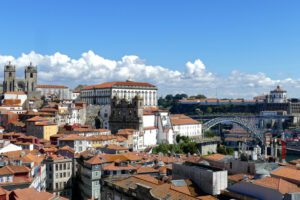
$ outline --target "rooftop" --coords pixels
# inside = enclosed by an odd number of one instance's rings
[[[99,89],[109,88],[116,87],[124,86],[131,87],[149,87],[155,89],[157,87],[149,83],[143,82],[136,82],[130,81],[126,81],[124,82],[107,82],[100,84],[85,86],[82,90]]]

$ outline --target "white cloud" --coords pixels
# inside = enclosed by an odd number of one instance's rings
[[[296,80],[289,78],[281,80],[274,80],[265,74],[260,72],[253,74],[244,73],[239,71],[232,71],[228,77],[221,77],[209,71],[201,60],[189,61],[185,64],[185,68],[180,71],[171,69],[167,67],[150,65],[136,55],[125,55],[119,60],[114,60],[108,59],[96,54],[92,51],[85,52],[77,59],[71,58],[67,55],[58,52],[51,55],[42,55],[33,51],[27,54],[22,53],[20,57],[15,57],[8,55],[0,55],[0,65],[3,66],[10,61],[17,67],[19,77],[24,75],[22,68],[31,62],[38,67],[39,79],[39,83],[64,84],[74,87],[79,84],[92,84],[115,80],[122,81],[130,78],[136,81],[143,81],[152,83],[157,85],[161,94],[184,92],[190,94],[197,94],[201,93],[214,98],[218,93],[218,97],[240,97],[249,98],[262,93],[267,92],[278,84],[282,85],[294,95],[300,87],[300,80]]]

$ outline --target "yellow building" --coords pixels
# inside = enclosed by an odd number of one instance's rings
[[[52,122],[47,119],[42,117],[37,116],[32,118],[31,118],[26,121],[26,133],[27,135],[31,135],[36,137],[42,139],[50,140],[50,136],[57,134],[58,130],[58,126],[57,124]]]

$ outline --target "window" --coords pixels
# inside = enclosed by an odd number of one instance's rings
[[[54,189],[58,189],[58,183],[56,183],[56,188]]]
[[[56,166],[56,170],[58,171],[58,164],[54,165]]]
[[[33,73],[30,73],[30,78],[33,78]]]
[[[232,169],[232,162],[230,162],[230,169]]]

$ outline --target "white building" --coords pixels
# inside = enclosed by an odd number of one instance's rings
[[[171,121],[173,128],[175,136],[176,135],[192,137],[201,137],[202,135],[202,124],[199,122],[185,115],[181,114],[177,114],[175,115],[171,115]]]
[[[22,114],[26,112],[27,111],[23,109],[23,106],[25,102],[27,99],[27,95],[22,91],[17,91],[13,92],[7,92],[4,94],[4,98],[2,102],[1,108],[17,114]]]
[[[191,179],[197,186],[200,189],[204,192],[211,195],[217,195],[221,194],[221,192],[227,188],[228,184],[228,174],[226,170],[224,170],[197,163],[185,162],[187,163],[179,164],[173,163],[172,170],[173,168],[172,176],[173,180],[187,179]]]
[[[27,99],[27,94],[24,93],[26,92],[20,91],[17,91],[13,92],[8,92],[4,93],[4,100],[20,100],[20,104],[23,105]]]
[[[121,99],[125,98],[130,101],[136,96],[138,95],[143,98],[144,107],[157,107],[157,87],[149,83],[141,82],[126,81],[124,82],[108,82],[96,85],[87,86],[82,89],[80,93],[80,99],[88,104],[94,104],[101,105],[99,116],[102,122],[104,128],[109,129],[109,123],[108,123],[111,112],[110,104],[113,97],[115,96]]]
[[[125,97],[126,99],[130,100],[139,94],[143,99],[144,105],[145,107],[150,106],[157,106],[157,87],[149,83],[141,82],[126,81],[124,82],[108,82],[96,85],[92,85],[84,87],[81,91],[80,96],[81,94],[81,99],[89,104],[108,105],[110,104],[112,97],[116,96],[121,99]]]
[[[42,96],[45,96],[47,98],[54,96],[58,98],[59,99],[72,99],[72,93],[68,87],[63,85],[37,85],[36,90],[36,91],[40,91]]]
[[[286,103],[288,101],[287,98],[287,91],[282,89],[279,85],[274,90],[270,91],[269,97],[268,99],[268,103]]]

